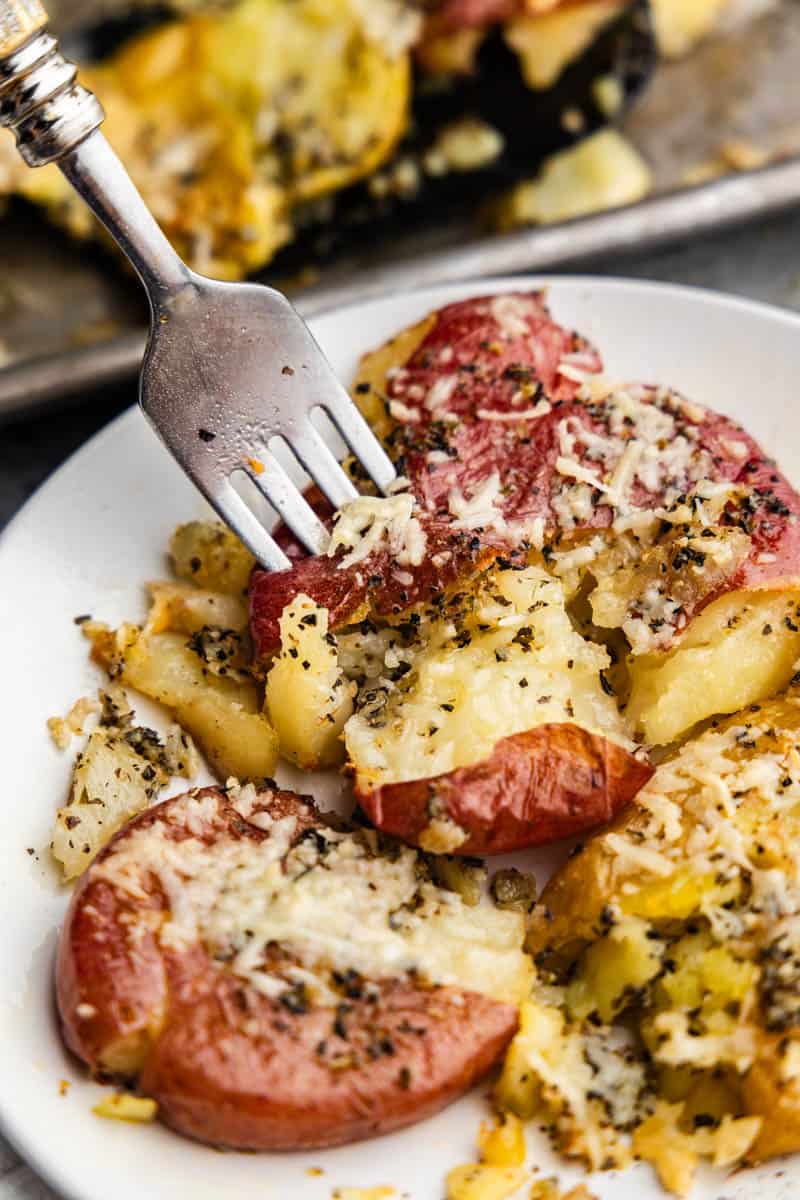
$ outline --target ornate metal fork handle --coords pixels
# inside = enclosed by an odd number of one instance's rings
[[[67,63],[46,31],[47,16],[37,0],[0,0],[0,122],[13,130],[24,159],[33,167],[55,162],[109,231],[138,272],[148,293],[152,312],[150,335],[140,378],[140,403],[144,413],[176,460],[217,512],[267,568],[281,570],[291,564],[271,535],[261,496],[312,554],[324,551],[330,537],[275,452],[276,439],[336,509],[358,494],[312,420],[321,409],[379,489],[386,492],[396,477],[394,467],[325,358],[304,322],[281,292],[259,285],[221,283],[191,272],[173,250],[99,128],[104,114],[97,100],[77,82],[75,68]]]
[[[47,31],[48,16],[38,0],[0,0],[0,123],[14,131],[20,153],[30,167],[56,163],[120,245],[143,280],[155,308],[158,304],[158,293],[190,284],[190,275],[151,216],[117,156],[99,130],[105,115],[97,98],[76,81],[76,67],[63,57],[55,40]]]

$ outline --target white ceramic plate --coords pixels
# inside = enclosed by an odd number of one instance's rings
[[[183,1139],[159,1126],[135,1126],[98,1119],[89,1112],[101,1091],[62,1050],[54,1018],[51,974],[57,932],[68,898],[49,861],[48,844],[55,810],[65,795],[72,757],[55,751],[44,727],[47,716],[64,713],[78,696],[95,691],[101,677],[87,662],[86,644],[71,619],[86,612],[111,622],[143,615],[142,581],[164,573],[163,550],[174,524],[203,513],[202,503],[136,411],[124,414],[71,459],[36,495],[0,541],[0,667],[3,677],[2,731],[4,752],[0,884],[0,1128],[50,1184],[74,1200],[221,1200],[327,1200],[335,1186],[394,1185],[400,1197],[441,1200],[446,1169],[474,1157],[474,1136],[486,1106],[479,1091],[417,1128],[337,1151],[283,1155],[222,1154]],[[599,346],[612,377],[669,383],[696,399],[737,418],[779,459],[789,476],[800,482],[800,425],[797,418],[797,380],[800,375],[800,319],[766,307],[680,288],[621,281],[563,278],[496,281],[399,296],[322,317],[314,323],[315,332],[343,379],[351,379],[358,355],[434,307],[479,292],[546,284],[555,317],[589,336]],[[696,1200],[788,1200],[800,1193],[800,1158],[727,1178],[709,1171],[697,1182]],[[590,1185],[600,1200],[655,1200],[663,1195],[648,1168],[640,1167],[626,1174],[597,1176]],[[546,1173],[558,1168],[543,1138],[533,1131],[530,1158]],[[536,856],[545,875],[564,851]],[[156,723],[159,715],[142,703],[139,714]],[[564,1182],[581,1177],[575,1170],[561,1170]],[[317,794],[331,799],[330,782]]]

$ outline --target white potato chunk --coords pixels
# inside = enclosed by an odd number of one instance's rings
[[[352,711],[355,685],[345,680],[339,665],[336,640],[328,627],[328,613],[305,594],[300,594],[286,606],[280,619],[281,647],[267,678],[265,704],[270,721],[278,736],[281,754],[302,768],[309,770],[335,765],[343,759],[342,730]]]
[[[199,767],[199,756],[188,734],[177,725],[171,726],[162,738],[152,729],[135,724],[135,717],[122,690],[113,686],[99,693],[99,701],[80,701],[81,708],[99,713],[99,724],[91,733],[82,752],[76,757],[67,805],[58,810],[52,844],[53,856],[62,864],[65,880],[80,874],[117,830],[150,803],[174,775],[192,779]]]
[[[117,729],[98,727],[89,737],[85,750],[77,758],[67,805],[58,810],[52,844],[53,855],[62,865],[65,880],[80,874],[91,862],[99,850],[120,827],[146,807],[166,780],[164,774],[126,742]]]
[[[175,573],[179,578],[213,591],[240,596],[246,592],[255,559],[236,536],[225,526],[217,522],[193,521],[177,527],[170,540],[169,551]]]
[[[248,615],[246,601],[240,596],[200,588],[188,583],[168,581],[155,581],[147,584],[151,605],[147,620],[147,631],[153,633],[171,631],[190,635],[210,626],[242,632],[247,628]]]
[[[256,683],[221,676],[211,671],[182,635],[173,633],[148,634],[128,625],[117,634],[119,680],[169,707],[182,727],[193,736],[219,777],[258,780],[271,776],[278,755],[278,738],[261,710]]]

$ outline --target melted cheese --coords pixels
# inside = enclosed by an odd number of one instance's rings
[[[146,897],[149,877],[157,878],[169,903],[158,932],[162,946],[178,950],[200,941],[214,958],[268,996],[279,994],[297,982],[297,970],[265,969],[269,945],[276,944],[292,953],[317,982],[317,994],[325,998],[329,972],[356,971],[370,981],[415,972],[424,982],[457,985],[509,1001],[518,1000],[529,979],[529,968],[521,949],[524,930],[521,916],[496,909],[486,896],[478,906],[468,908],[457,894],[438,888],[420,875],[418,853],[404,847],[388,857],[379,854],[372,833],[342,833],[323,828],[292,846],[296,833],[296,818],[272,819],[267,812],[252,813],[253,796],[246,791],[235,800],[246,818],[270,834],[261,843],[220,832],[217,797],[185,798],[175,809],[188,835],[182,840],[167,838],[159,823],[131,832],[92,873],[135,902]],[[214,844],[207,845],[199,834],[216,829]]]

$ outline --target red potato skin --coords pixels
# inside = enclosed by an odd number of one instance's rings
[[[228,975],[213,979],[213,967],[199,958],[174,964],[171,974],[173,1017],[148,1058],[139,1083],[143,1093],[158,1098],[161,1117],[174,1129],[203,1142],[243,1149],[287,1150],[345,1144],[397,1129],[430,1116],[463,1093],[490,1069],[503,1053],[517,1024],[514,1010],[475,994],[444,988],[427,991],[397,982],[382,985],[379,1004],[353,1001],[345,1020],[346,1040],[334,1033],[335,1011],[323,1008],[289,1020],[286,1011],[260,997],[242,1013],[241,984]],[[365,1065],[336,1071],[328,1064],[355,1053]],[[260,1027],[257,1041],[241,1027],[254,1019]],[[327,1049],[325,1059],[316,1054],[321,1044]],[[390,1055],[380,1052],[385,1044],[393,1047]],[[404,1087],[405,1070],[414,1084]]]
[[[515,14],[520,7],[520,0],[442,0],[432,13],[430,19],[431,26],[437,34],[452,32],[467,28],[481,28],[507,20]]]
[[[620,747],[571,723],[546,725],[500,740],[487,760],[430,779],[386,785],[371,792],[356,792],[363,810],[376,826],[416,846],[431,822],[431,804],[438,815],[448,817],[467,833],[467,840],[454,851],[460,855],[492,855],[544,844],[578,834],[614,819],[652,776],[654,769]]]
[[[369,616],[396,618],[406,611],[453,589],[466,579],[489,566],[503,549],[503,545],[490,545],[463,531],[454,531],[439,523],[428,522],[426,527],[427,549],[425,560],[418,568],[399,568],[402,579],[397,578],[398,570],[387,552],[375,553],[355,567],[339,568],[340,554],[335,558],[305,556],[289,570],[271,573],[256,570],[251,578],[249,597],[250,629],[257,657],[266,658],[280,647],[279,621],[285,606],[301,593],[308,595],[319,605],[328,609],[330,628],[336,629]],[[438,554],[445,554],[448,560],[439,567],[431,560]],[[406,571],[413,581],[409,584],[405,577]],[[519,555],[510,553],[509,558],[516,559]]]
[[[439,35],[468,28],[484,28],[500,23],[526,11],[525,0],[440,0],[439,4],[434,6],[429,18],[430,28]],[[587,0],[554,0],[547,11],[560,7],[578,6]]]
[[[388,616],[429,598],[490,561],[491,553],[524,553],[527,544],[514,527],[541,517],[552,545],[561,539],[551,496],[558,480],[559,424],[567,417],[596,433],[602,433],[600,419],[577,397],[578,383],[558,373],[563,355],[581,353],[585,371],[600,371],[601,357],[581,336],[558,325],[551,319],[540,293],[510,293],[510,299],[525,306],[525,335],[510,336],[491,308],[494,297],[480,297],[445,306],[405,365],[387,381],[386,396],[408,405],[416,387],[424,395],[446,374],[458,379],[445,408],[458,422],[447,427],[422,404],[417,404],[419,420],[395,427],[392,447],[420,505],[431,548],[419,568],[403,568],[415,577],[412,586],[398,584],[384,555],[341,571],[336,558],[301,559],[289,572],[254,574],[251,588],[251,623],[257,655],[272,654],[277,644],[277,619],[285,603],[304,590],[332,609],[332,627],[371,611]],[[668,403],[677,423],[676,433],[694,436],[712,457],[711,479],[745,485],[751,493],[751,508],[745,524],[752,541],[749,554],[714,591],[699,596],[686,621],[719,595],[738,589],[787,588],[800,584],[800,497],[750,435],[732,420],[693,405],[678,408],[653,391],[654,403]],[[468,496],[495,471],[503,483],[502,514],[510,526],[506,541],[495,531],[472,531],[454,547],[447,500],[454,489]],[[528,406],[545,399],[552,411],[532,421],[516,423],[487,419],[486,413],[506,414],[514,409],[513,397],[522,385],[534,391]],[[608,528],[614,515],[609,507],[597,504],[583,530]],[[637,481],[631,499],[645,507],[659,506],[664,496],[650,493]],[[445,571],[435,569],[429,560],[441,549],[454,550]],[[449,456],[442,462],[427,461],[432,444]],[[577,459],[590,468],[592,461],[576,450]],[[286,538],[290,555],[298,549]]]
[[[58,1009],[66,1045],[96,1072],[107,1076],[107,1049],[132,1035],[140,1038],[140,1061],[127,1079],[158,1102],[160,1117],[177,1132],[209,1144],[244,1150],[287,1150],[338,1145],[387,1132],[430,1116],[478,1081],[502,1055],[518,1027],[516,1008],[475,993],[451,987],[427,988],[400,978],[380,981],[376,997],[348,997],[338,1009],[317,1006],[299,1014],[264,996],[224,967],[212,962],[199,942],[179,952],[161,947],[153,934],[133,944],[129,936],[131,903],[89,868],[75,893],[60,940],[56,976]],[[313,806],[290,792],[264,791],[253,811],[298,817],[298,833],[325,823]],[[204,790],[218,798],[217,818],[202,838],[211,844],[220,835],[263,841],[267,835],[243,819],[218,789]],[[119,833],[97,859],[99,864],[132,829],[157,823],[167,839],[190,836],[175,814],[174,799],[149,810]],[[156,881],[141,905],[158,913],[167,905]]]
[[[509,489],[502,511],[516,521],[540,513],[540,504],[521,504],[518,492],[537,490],[529,469],[537,453],[522,455],[520,468],[515,465],[521,446],[508,447],[507,425],[477,418],[476,410],[507,411],[520,384],[519,372],[530,372],[540,385],[542,398],[563,404],[574,398],[578,384],[557,374],[562,355],[579,351],[589,355],[594,369],[600,370],[600,359],[584,339],[552,321],[539,293],[516,293],[530,306],[526,335],[507,339],[490,310],[491,296],[443,307],[433,327],[406,366],[408,377],[427,391],[442,374],[460,372],[460,383],[447,408],[457,415],[466,435],[445,435],[439,421],[425,419],[417,425],[402,427],[394,450],[420,504],[428,544],[424,561],[417,567],[404,567],[401,573],[415,577],[411,585],[398,581],[386,554],[377,554],[350,568],[339,568],[340,557],[300,557],[298,545],[285,530],[277,538],[295,565],[285,572],[254,572],[250,587],[250,626],[257,657],[268,657],[279,645],[278,619],[286,604],[303,591],[329,610],[332,629],[363,617],[371,610],[378,616],[394,616],[445,591],[484,567],[499,554],[522,558],[526,549],[517,535],[507,539],[492,531],[454,531],[448,509],[448,493],[456,487],[468,494],[496,469]],[[453,459],[434,467],[425,460],[430,448],[446,446]],[[408,400],[405,379],[395,379],[387,394],[397,400]],[[322,519],[330,519],[330,510],[316,492],[308,498]],[[454,353],[445,370],[439,358],[445,346]],[[551,477],[557,452],[554,445],[546,475]],[[441,554],[450,555],[439,568],[431,560]]]
[[[387,397],[405,401],[414,386],[427,391],[442,374],[459,373],[459,382],[446,406],[459,422],[442,436],[448,460],[434,465],[427,462],[427,446],[433,421],[425,406],[419,408],[421,420],[398,428],[393,450],[403,455],[405,472],[421,504],[433,516],[443,519],[453,488],[469,496],[495,470],[503,482],[502,513],[509,523],[543,518],[547,538],[556,546],[560,540],[559,522],[551,501],[558,478],[559,424],[567,417],[595,433],[604,432],[600,419],[577,396],[578,384],[557,373],[564,354],[585,354],[584,371],[601,370],[602,362],[596,351],[578,335],[553,323],[539,294],[513,293],[513,298],[530,305],[527,337],[507,338],[486,308],[491,298],[485,297],[446,306],[406,364],[404,372],[387,381]],[[669,409],[676,420],[676,437],[686,432],[711,454],[711,480],[744,485],[753,495],[746,528],[752,540],[749,556],[735,568],[719,589],[698,599],[696,608],[686,614],[688,620],[720,594],[744,588],[788,588],[800,582],[800,496],[746,430],[728,418],[692,404]],[[512,395],[523,380],[536,389],[536,396],[551,403],[551,412],[529,423],[495,422],[477,414],[512,412]],[[612,509],[597,504],[583,529],[605,529],[612,523]],[[649,492],[637,481],[631,500],[644,507],[658,507],[664,495]],[[577,449],[574,456],[589,469],[594,464]],[[653,389],[654,404],[671,405]],[[442,352],[453,356],[443,365]]]

